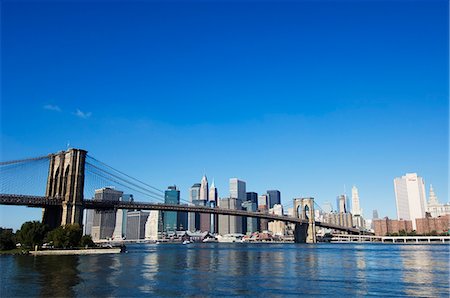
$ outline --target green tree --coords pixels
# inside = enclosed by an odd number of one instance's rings
[[[83,247],[95,247],[95,243],[93,241],[91,236],[89,235],[86,235],[82,236],[82,237],[80,241],[80,246]]]
[[[6,229],[0,228],[0,250],[10,250],[16,248],[15,237],[15,235],[13,234],[11,229]]]
[[[82,237],[82,231],[81,227],[77,224],[67,224],[69,225],[61,226],[55,229],[48,233],[47,238],[46,238],[48,242],[53,242],[53,246],[56,248],[66,248],[77,247],[80,245],[80,241]]]
[[[17,233],[17,239],[21,245],[25,247],[32,248],[36,245],[42,245],[44,239],[48,231],[48,226],[38,221],[29,221],[22,224],[21,229]]]

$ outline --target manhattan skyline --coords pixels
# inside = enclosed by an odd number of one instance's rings
[[[114,2],[102,3],[2,2],[2,42],[1,161],[45,154],[72,147],[87,149],[93,156],[160,189],[176,184],[181,192],[181,198],[187,200],[189,187],[205,174],[215,183],[220,197],[227,197],[229,178],[236,177],[247,182],[247,190],[262,194],[271,189],[280,189],[282,205],[289,205],[294,197],[314,197],[318,203],[331,202],[346,189],[349,196],[352,185],[358,186],[360,205],[368,219],[375,208],[381,216],[396,218],[393,178],[413,172],[424,178],[427,194],[431,183],[440,202],[448,202],[448,2],[437,1],[331,1],[263,2],[220,2],[163,3],[154,1],[126,3]],[[32,218],[40,219],[41,209],[0,206],[0,226],[17,225]],[[7,211],[17,208],[20,217]]]

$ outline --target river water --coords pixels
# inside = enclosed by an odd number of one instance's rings
[[[78,256],[0,256],[1,274],[1,288],[0,297],[29,297],[40,296],[49,297],[74,296],[83,297],[189,296],[268,296],[307,295],[345,297],[352,296],[383,295],[391,297],[408,296],[433,297],[449,297],[449,245],[353,244],[245,244],[210,243],[184,245],[176,244],[144,245],[129,245],[127,254]]]

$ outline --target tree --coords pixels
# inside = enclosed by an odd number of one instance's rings
[[[81,247],[95,247],[95,243],[93,241],[91,236],[89,235],[85,235],[81,237],[80,244]]]
[[[21,245],[25,247],[32,248],[36,245],[42,245],[44,239],[48,231],[48,226],[38,221],[29,221],[22,224],[21,229],[17,233],[17,239]]]
[[[61,226],[55,229],[48,233],[47,238],[47,242],[53,242],[53,246],[56,248],[65,248],[76,247],[80,245],[80,241],[82,237],[82,231],[81,227],[77,224],[67,224],[69,225]]]
[[[11,229],[6,229],[0,228],[0,250],[10,250],[16,248],[15,237],[15,235],[13,234]]]

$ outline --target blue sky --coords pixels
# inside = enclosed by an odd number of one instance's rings
[[[185,199],[189,187],[200,180],[205,171],[210,180],[215,179],[221,197],[228,195],[228,178],[238,177],[246,181],[248,190],[262,193],[269,189],[280,189],[283,203],[289,204],[294,197],[314,196],[319,204],[328,201],[335,203],[336,196],[355,185],[359,188],[362,207],[369,218],[375,208],[383,216],[396,217],[393,178],[409,172],[416,172],[424,178],[428,188],[432,182],[440,201],[448,201],[448,145],[449,79],[448,1],[290,1],[286,2],[228,1],[169,2],[143,1],[136,2],[38,1],[1,1],[1,161],[50,153],[66,148],[68,140],[73,147],[83,148],[99,160],[160,188],[176,183]],[[0,206],[0,226],[18,227],[24,220],[41,218],[41,210]]]

